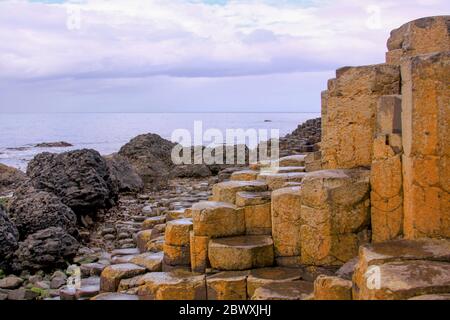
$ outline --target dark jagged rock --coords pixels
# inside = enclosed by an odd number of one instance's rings
[[[141,178],[130,163],[126,158],[117,154],[113,154],[105,157],[108,166],[113,180],[115,180],[119,188],[119,192],[125,193],[128,192],[132,193],[136,193],[142,190],[144,186],[143,182]]]
[[[212,173],[208,166],[204,164],[201,164],[197,165],[179,165],[174,167],[171,172],[171,177],[186,178],[201,178],[208,177],[212,175]]]
[[[27,237],[24,241],[20,243],[18,249],[15,251],[14,256],[13,269],[17,271],[24,270],[47,270],[60,267],[67,267],[67,261],[70,261],[76,254],[79,247],[78,241],[61,228],[50,227],[39,231]]]
[[[14,224],[10,220],[7,214],[2,206],[0,204],[0,269],[4,270],[9,269],[8,266],[9,261],[12,256],[12,254],[16,249],[18,245],[18,240],[19,234],[17,229]]]
[[[58,141],[60,142],[46,142],[40,143],[35,145],[35,147],[40,148],[59,148],[68,147],[72,147],[73,145],[67,142],[63,141]]]
[[[36,156],[28,165],[27,174],[35,188],[48,191],[53,193],[59,197],[63,203],[70,207],[77,214],[82,214],[96,212],[98,209],[111,207],[117,199],[118,191],[118,187],[111,177],[109,169],[104,158],[95,150],[84,149],[58,154],[46,153],[42,153]]]
[[[320,149],[318,144],[321,140],[321,118],[309,120],[301,124],[291,133],[279,139],[278,144],[279,142],[280,157],[283,157],[291,155],[301,154],[318,151]],[[270,150],[272,141],[267,141],[267,148],[268,150],[267,155],[270,156]],[[257,147],[260,148],[261,144]]]
[[[3,193],[9,192],[13,190],[19,186],[22,182],[26,180],[26,174],[21,171],[17,169],[7,166],[3,164],[0,164],[0,194]]]
[[[120,149],[119,155],[127,158],[142,179],[146,187],[150,189],[158,189],[166,186],[170,171],[174,165],[171,158],[172,150],[175,144],[162,138],[158,135],[154,134],[144,134],[134,138]]]
[[[70,234],[75,235],[77,231],[76,226],[77,219],[75,214],[69,207],[62,203],[58,197],[51,193],[33,188],[30,184],[25,183],[17,189],[9,203],[10,220],[15,223],[20,235],[20,239],[24,239],[29,235],[41,230],[51,227],[60,227]]]

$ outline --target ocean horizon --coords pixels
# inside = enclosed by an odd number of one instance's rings
[[[267,130],[278,129],[281,137],[295,130],[299,124],[311,119],[320,117],[320,113],[250,113],[246,112],[236,113],[202,112],[178,113],[87,113],[0,113],[0,126],[2,133],[0,137],[0,163],[20,169],[25,171],[28,163],[34,156],[42,152],[52,152],[57,153],[84,148],[95,149],[103,155],[118,152],[122,146],[138,135],[148,133],[159,134],[163,139],[171,140],[171,135],[175,129],[184,129],[193,132],[195,121],[201,121],[203,125],[203,130],[218,129],[225,134],[225,129],[263,129]],[[72,147],[56,148],[37,148],[36,144],[47,142],[58,142],[62,140],[73,145]]]

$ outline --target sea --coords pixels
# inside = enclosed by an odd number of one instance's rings
[[[201,123],[203,132],[209,129],[218,129],[225,137],[227,129],[247,129],[265,130],[269,132],[274,129],[278,129],[281,137],[291,132],[307,120],[320,117],[320,113],[25,113],[0,113],[0,163],[20,169],[25,171],[28,163],[34,156],[42,152],[49,152],[58,153],[78,149],[95,149],[103,155],[118,152],[122,146],[138,135],[148,133],[155,133],[168,140],[172,140],[172,136],[175,130],[180,129],[186,130],[193,134],[195,126]],[[39,148],[35,145],[44,142],[58,142],[62,140],[73,145],[72,147],[58,148]]]

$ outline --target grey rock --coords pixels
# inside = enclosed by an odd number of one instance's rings
[[[28,165],[27,174],[30,178],[32,183],[35,188],[45,190],[53,193],[60,198],[62,202],[71,208],[76,214],[80,214],[96,212],[98,209],[110,207],[116,203],[118,192],[118,187],[116,182],[112,178],[107,164],[105,160],[97,151],[93,150],[84,149],[58,154],[46,153],[42,153],[36,156]]]
[[[0,288],[3,289],[16,289],[20,287],[24,281],[20,278],[16,276],[12,275],[1,279],[0,280]]]
[[[5,164],[0,164],[0,194],[7,193],[12,191],[19,186],[22,182],[26,180],[26,174],[21,171],[17,169],[4,165]]]
[[[18,246],[18,242],[19,234],[17,229],[13,223],[10,220],[7,214],[4,210],[0,204],[0,269],[7,270],[10,268],[9,264],[14,252]]]
[[[352,280],[352,277],[355,270],[356,266],[358,262],[358,257],[356,257],[350,260],[341,267],[336,273],[336,275],[344,279],[348,280]]]
[[[166,187],[170,172],[174,165],[171,158],[172,150],[175,144],[162,138],[158,135],[154,134],[144,134],[136,137],[120,149],[119,155],[125,157],[132,165],[143,181],[145,186],[150,189],[158,189]]]
[[[28,183],[25,183],[17,189],[9,204],[9,213],[11,221],[15,224],[19,232],[21,241],[29,235],[41,230],[51,227],[62,227],[68,234],[76,235],[77,231],[76,227],[77,219],[75,214],[69,207],[62,203],[58,197],[51,193],[41,190],[37,190]]]
[[[22,242],[20,244],[14,255],[13,269],[18,270],[26,269],[33,270],[43,270],[66,266],[67,262],[73,258],[77,252],[79,245],[78,241],[61,228],[51,227],[47,229],[39,231],[29,236]]]
[[[119,192],[128,193],[136,193],[140,192],[144,188],[144,184],[141,178],[134,169],[130,163],[127,158],[124,157],[117,154],[115,154],[105,157],[108,166],[113,180],[117,182],[119,188]]]

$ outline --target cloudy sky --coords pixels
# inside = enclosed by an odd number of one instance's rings
[[[410,20],[424,16],[450,14],[450,2],[446,0],[218,0],[86,0],[72,1],[50,0],[0,0],[0,112],[91,112],[232,111],[315,112],[320,110],[320,91],[325,88],[327,79],[333,77],[335,69],[341,66],[379,63],[384,61],[385,45],[390,30]]]

